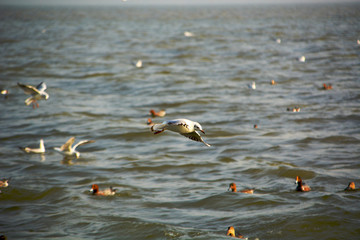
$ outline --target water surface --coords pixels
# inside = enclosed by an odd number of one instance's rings
[[[360,187],[360,121],[359,40],[360,24],[359,5],[333,5],[202,7],[0,7],[0,87],[11,91],[7,99],[1,99],[0,158],[0,177],[11,177],[10,184],[0,195],[0,233],[11,239],[229,239],[225,235],[227,227],[231,226],[250,239],[356,239],[360,234],[360,192],[345,193],[343,189],[353,180]],[[211,144],[210,148],[171,132],[153,135],[146,123],[151,108],[167,110],[167,117],[153,119],[156,123],[167,119],[186,118],[200,122],[206,132],[203,139]],[[26,97],[16,82],[35,85],[43,81],[48,85],[49,100],[39,102],[41,108],[35,109],[24,104]],[[61,146],[72,135],[78,140],[93,139],[95,143],[79,147],[80,159],[65,159],[51,148]],[[95,197],[88,191],[95,182],[102,188],[112,186],[119,189],[115,197]],[[45,139],[46,155],[26,154],[17,148],[27,146],[36,147],[40,138]],[[295,178],[299,174],[313,190],[307,193],[295,192]],[[254,195],[229,193],[227,189],[230,182],[236,182],[239,189],[254,188]],[[139,59],[143,60],[143,68],[137,68],[130,63]],[[332,84],[333,90],[320,90],[323,83]],[[300,106],[301,112],[289,112],[285,109]],[[193,32],[193,37],[184,37],[184,31]],[[253,90],[247,87],[254,81],[257,88]],[[306,62],[297,61],[300,56],[306,56]],[[277,85],[269,85],[273,78]]]

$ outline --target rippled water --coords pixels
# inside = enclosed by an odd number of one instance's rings
[[[343,189],[353,180],[360,187],[360,83],[359,46],[360,20],[359,5],[337,5],[202,7],[52,7],[0,7],[0,87],[11,91],[7,99],[1,99],[0,162],[0,177],[11,177],[10,184],[0,195],[0,233],[11,239],[227,239],[226,230],[230,225],[250,239],[356,239],[360,234],[360,192],[345,193]],[[206,132],[203,139],[211,144],[210,148],[171,132],[153,135],[146,123],[151,108],[158,110],[166,108],[167,114],[164,119],[155,118],[155,123],[167,119],[186,118],[200,122]],[[43,81],[48,85],[49,100],[39,102],[41,108],[35,109],[24,104],[26,97],[16,82],[35,85]],[[51,149],[61,146],[70,136],[76,136],[77,140],[92,139],[97,142],[79,147],[82,154],[79,159],[65,159]],[[112,197],[95,197],[88,191],[95,182],[102,188],[112,186],[119,191]],[[46,155],[26,154],[17,147],[37,147],[40,138],[45,139]],[[239,188],[255,188],[254,195],[229,193],[227,189],[230,182],[236,182]],[[307,193],[296,192],[294,181],[298,174],[313,190]],[[143,60],[143,68],[136,68],[130,63],[139,59]],[[323,83],[332,84],[333,90],[320,90]],[[285,110],[299,105],[302,111],[294,113]],[[256,91],[246,87],[256,81]],[[184,31],[192,32],[194,37],[184,37]],[[307,61],[299,63],[298,58],[304,55]],[[273,78],[278,85],[269,85]]]

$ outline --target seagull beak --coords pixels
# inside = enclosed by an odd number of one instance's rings
[[[205,134],[205,131],[203,130],[199,130],[204,134]]]

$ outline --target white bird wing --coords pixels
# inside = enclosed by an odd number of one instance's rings
[[[34,95],[41,94],[39,90],[36,88],[30,85],[26,85],[24,84],[18,83],[18,86],[27,94]]]
[[[198,132],[194,131],[195,132],[187,133],[182,133],[180,134],[194,141],[202,142],[203,143],[207,146],[210,147],[211,145],[205,142],[202,138]]]
[[[75,140],[75,137],[71,137],[65,144],[60,147],[61,152],[62,151],[66,151],[71,152],[71,147]]]
[[[73,146],[73,150],[74,150],[79,146],[91,143],[94,143],[96,141],[92,140],[84,140],[77,143],[77,144]]]
[[[167,125],[165,122],[160,124],[155,124],[151,127],[151,131],[154,131],[163,130]]]
[[[41,92],[45,91],[47,87],[45,83],[43,82],[42,82],[35,88],[40,92]]]

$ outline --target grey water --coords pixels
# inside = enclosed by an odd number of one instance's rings
[[[48,7],[0,7],[0,88],[10,90],[7,98],[0,96],[0,178],[11,178],[9,187],[0,189],[0,234],[12,239],[226,239],[226,229],[230,226],[249,239],[357,239],[360,235],[360,191],[344,192],[344,188],[352,181],[360,187],[360,46],[360,17],[359,4],[339,4],[315,5],[255,5],[186,7],[182,6]],[[154,135],[147,124],[150,109],[166,109],[167,115],[163,118],[152,118],[157,123],[171,119],[186,118],[200,123],[206,133],[203,138],[211,148],[169,131]],[[17,82],[34,85],[45,81],[50,98],[39,102],[39,108],[25,105],[26,94],[17,86]],[[97,141],[77,148],[81,153],[80,159],[67,159],[52,149],[63,144],[73,135],[77,141],[88,139]],[[90,195],[91,184],[97,184],[103,189],[112,186],[117,189],[116,195],[107,197]],[[37,147],[40,139],[44,139],[46,154],[27,154],[17,147]],[[310,192],[295,192],[295,176],[300,176],[311,188]],[[253,195],[227,192],[228,187],[234,181],[239,189],[254,188]],[[131,63],[141,59],[144,63],[140,69]],[[332,85],[332,90],[322,90],[323,83]],[[296,106],[300,107],[300,112],[286,111]],[[185,37],[184,31],[193,33],[192,37]],[[247,86],[256,82],[256,90]],[[301,56],[305,56],[305,62],[298,61]]]

